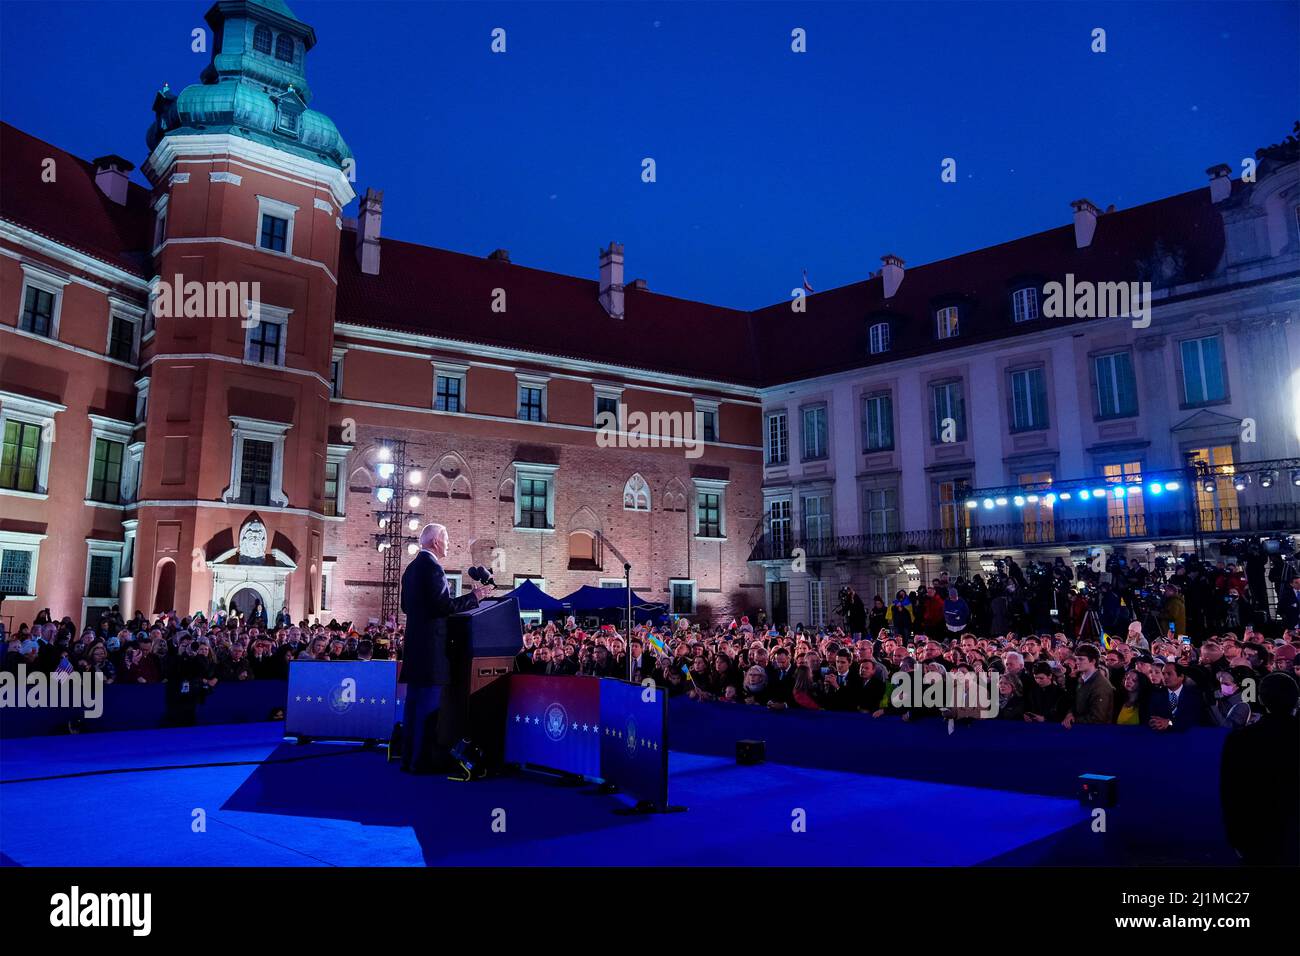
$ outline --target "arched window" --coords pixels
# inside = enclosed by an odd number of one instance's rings
[[[294,43],[292,37],[287,34],[282,33],[276,37],[275,46],[275,59],[288,63],[293,63],[294,59]]]
[[[871,325],[869,332],[871,354],[879,354],[889,351],[891,346],[890,329],[888,323],[882,322]]]
[[[626,483],[623,495],[623,505],[625,510],[632,511],[651,511],[650,489],[644,478],[639,473],[635,473]]]
[[[257,25],[254,31],[253,42],[254,51],[269,55],[272,51],[272,35],[270,29],[264,25]]]

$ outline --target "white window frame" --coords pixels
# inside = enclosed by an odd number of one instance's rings
[[[862,535],[872,537],[898,533],[900,529],[899,485],[891,483],[877,483],[875,484],[864,484],[861,489]],[[892,491],[893,507],[876,506],[873,496],[882,494]],[[879,516],[886,526],[883,530],[873,529],[873,516]]]
[[[704,415],[711,415],[713,422],[713,437],[711,441],[716,443],[721,441],[720,430],[720,402],[712,400],[693,398],[694,412],[693,421],[694,435],[699,441],[704,441]]]
[[[123,520],[122,524],[124,531],[124,540],[122,546],[122,560],[120,581],[134,581],[136,548],[138,529],[138,519],[133,518]]]
[[[115,297],[109,296],[109,315],[104,354],[116,361],[123,361],[111,356],[111,349],[114,319],[122,318],[133,326],[131,353],[128,362],[133,365],[139,361],[141,338],[145,314],[145,309]]]
[[[25,261],[20,263],[23,275],[18,303],[18,312],[15,327],[18,331],[36,338],[58,342],[64,289],[71,281],[70,277],[42,267],[30,262]],[[29,288],[34,288],[50,293],[53,297],[49,336],[23,329],[22,318]]]
[[[821,401],[802,406],[799,410],[800,418],[800,437],[801,449],[800,462],[828,460],[830,456],[830,430],[831,426],[828,402]],[[807,428],[809,414],[821,412],[823,427],[823,447],[809,451],[808,443],[810,435],[815,434]]]
[[[326,558],[321,561],[321,571],[322,593],[316,596],[320,602],[319,611],[328,611],[332,609],[333,577],[336,560]]]
[[[345,507],[348,475],[347,470],[347,459],[352,449],[352,445],[327,444],[326,464],[338,464],[338,479],[336,483],[335,508],[335,517],[341,518],[345,517]]]
[[[32,492],[0,488],[0,495],[6,495],[41,500],[48,499],[49,473],[54,443],[55,432],[54,415],[67,410],[65,405],[0,390],[0,437],[3,433],[5,423],[11,420],[37,425],[41,430],[41,451],[37,463],[37,490]]]
[[[540,390],[541,408],[541,417],[540,422],[548,422],[549,416],[547,386],[550,376],[520,373],[516,373],[517,385],[516,391],[515,416],[517,420],[532,423],[538,423],[533,420],[519,417],[519,411],[522,397],[521,393],[523,388],[532,388]]]
[[[132,423],[93,414],[89,414],[91,429],[84,500],[84,504],[95,507],[110,508],[124,508],[128,497],[130,470],[130,451],[134,427]],[[119,481],[119,499],[117,503],[97,501],[91,498],[93,480],[95,453],[97,443],[102,440],[116,443],[122,445],[122,466]]]
[[[1095,380],[1096,414],[1100,420],[1110,420],[1134,417],[1137,413],[1136,375],[1131,353],[1125,349],[1093,355],[1093,376]],[[1128,357],[1128,369],[1133,378],[1134,406],[1132,410],[1126,411],[1120,408],[1120,395],[1118,387],[1118,378],[1117,359],[1121,356]],[[1103,364],[1106,368],[1110,380],[1109,395],[1105,394],[1102,372]],[[1116,410],[1108,415],[1104,408],[1104,400],[1108,396]]]
[[[826,625],[825,588],[822,579],[809,577],[808,582],[808,619],[807,626],[820,628]]]
[[[145,423],[147,418],[148,399],[151,379],[148,375],[136,380],[134,384],[136,389],[135,416],[135,422],[137,426]]]
[[[880,454],[893,451],[897,446],[897,439],[895,434],[892,397],[892,391],[887,389],[864,392],[861,398],[862,416],[862,426],[861,430],[864,454]],[[872,403],[882,400],[887,401],[889,408],[888,420],[890,444],[872,447],[867,440],[871,437],[870,422],[868,410]],[[883,414],[877,418],[881,423],[885,420]]]
[[[1041,315],[1038,290],[1036,286],[1025,286],[1015,290],[1012,295],[1013,322],[1019,323],[1037,320]]]
[[[154,238],[152,251],[155,256],[166,241],[166,228],[170,193],[164,193],[157,201],[154,206],[155,213],[153,234]]]
[[[444,575],[448,583],[451,593],[452,599],[462,595],[463,574],[459,573],[449,573]]]
[[[27,594],[7,594],[4,601],[36,601],[36,586],[41,543],[46,539],[48,535],[20,532],[0,531],[0,564],[2,564],[3,552],[10,550],[30,552],[31,556],[28,572]]]
[[[515,472],[515,485],[513,530],[517,532],[530,533],[554,533],[555,527],[554,511],[555,501],[555,476],[559,466],[553,465],[517,461],[512,464]],[[545,480],[546,484],[546,528],[533,528],[520,526],[523,479]]]
[[[885,322],[878,322],[871,325],[869,329],[869,342],[870,354],[882,354],[889,351],[892,345],[889,323]]]
[[[690,610],[684,613],[693,615],[698,611],[698,586],[695,579],[669,577],[668,599],[669,614],[678,614],[682,613],[675,610],[674,603],[674,585],[688,585],[690,590]]]
[[[145,445],[145,441],[136,441],[127,445],[127,457],[129,472],[124,467],[123,486],[124,504],[130,504],[139,500],[139,491],[142,475],[142,462]]]
[[[331,355],[331,375],[330,398],[342,398],[342,390],[344,371],[344,362],[347,350],[342,348],[333,348]]]
[[[598,586],[601,588],[622,588],[626,586],[626,580],[623,578],[598,578]]]
[[[263,252],[279,256],[293,256],[294,222],[298,207],[276,199],[258,194],[256,198],[258,202],[258,212],[252,246]],[[261,246],[260,241],[262,230],[261,224],[265,214],[287,220],[285,248],[282,252]]]
[[[283,491],[283,480],[285,436],[293,424],[256,419],[240,416],[229,416],[232,427],[232,443],[230,485],[222,492],[222,500],[228,503],[237,503],[241,492],[243,441],[250,439],[271,442],[273,449],[271,485],[270,490],[270,507],[287,507],[289,503]]]
[[[1012,433],[1043,430],[1050,427],[1050,418],[1047,405],[1047,392],[1048,386],[1045,366],[1037,365],[1008,371],[1008,385],[1011,401],[1009,428]],[[1031,420],[1026,423],[1016,423],[1014,414],[1018,388],[1017,381],[1024,382],[1023,395],[1024,407]],[[1035,408],[1036,393],[1032,386],[1032,376],[1036,373],[1041,376],[1043,383],[1043,407]]]
[[[435,360],[433,364],[434,372],[432,403],[431,407],[436,411],[447,414],[467,414],[467,379],[468,365]],[[459,380],[459,407],[458,411],[442,410],[437,408],[438,392],[438,377]]]
[[[785,529],[781,541],[783,545],[781,557],[795,544],[795,529],[793,515],[793,501],[791,493],[787,492],[782,494],[772,495],[764,500],[764,525],[770,542],[775,546],[776,536],[773,530],[773,508],[777,505],[784,505],[785,515],[776,519],[784,523]]]
[[[1222,335],[1216,332],[1210,334],[1189,336],[1178,341],[1178,366],[1181,376],[1182,404],[1189,407],[1197,407],[1225,402],[1230,396],[1226,366],[1226,344]],[[1207,368],[1203,343],[1208,340],[1217,340],[1218,359],[1223,387],[1223,394],[1212,398],[1208,396],[1208,379],[1206,373]],[[1193,401],[1188,393],[1188,369],[1183,348],[1190,343],[1196,343],[1197,370],[1202,393],[1206,396],[1197,401]]]
[[[829,487],[819,487],[800,494],[800,540],[805,543],[816,544],[820,550],[830,545],[834,540],[834,495]],[[814,535],[809,523],[808,502],[813,499],[825,500],[825,510],[818,512],[815,516],[820,530]]]
[[[696,540],[726,541],[727,537],[727,527],[726,490],[729,480],[723,479],[692,478],[694,489],[693,503],[694,519],[694,536]],[[717,494],[719,498],[719,536],[701,536],[700,531],[699,499],[700,493]]]
[[[636,471],[625,483],[623,494],[623,510],[628,512],[647,513],[652,510],[652,492],[648,482],[640,473]],[[633,506],[628,508],[627,499],[630,491],[633,496]],[[645,507],[638,507],[637,503],[644,492]],[[633,482],[639,479],[641,483],[640,488],[633,488]]]
[[[124,547],[124,542],[93,539],[88,539],[85,573],[83,583],[82,611],[80,621],[83,628],[87,625],[89,607],[93,606],[118,604]],[[106,596],[93,596],[89,595],[91,564],[95,556],[110,558],[113,562],[110,576],[111,594]]]
[[[781,409],[766,412],[764,416],[764,462],[766,466],[786,466],[789,462],[789,418],[787,409]],[[774,454],[772,429],[773,422],[778,419],[784,419],[782,443],[782,456],[778,459]]]
[[[288,326],[293,310],[261,302],[249,301],[246,305],[246,312],[249,318],[244,320],[245,330],[242,359],[245,364],[262,367],[284,368],[287,364],[287,354]],[[276,359],[273,363],[251,359],[250,354],[254,330],[261,324],[277,324],[280,328]]]
[[[941,308],[935,311],[936,329],[936,337],[941,340],[959,337],[959,327],[960,311],[959,307],[954,305]]]
[[[625,387],[600,384],[593,384],[593,427],[599,428],[599,412],[598,408],[600,399],[614,399],[616,406],[616,413],[618,417],[617,430],[622,432],[624,425],[623,405],[622,398]]]

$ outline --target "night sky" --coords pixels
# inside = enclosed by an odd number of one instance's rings
[[[1207,166],[1240,160],[1289,133],[1300,109],[1300,3],[553,3],[291,2],[296,15],[316,28],[319,43],[306,61],[316,108],[332,116],[357,158],[358,186],[385,190],[384,235],[476,254],[507,247],[516,263],[595,278],[598,247],[612,239],[626,243],[628,278],[644,276],[655,291],[747,309],[786,300],[805,267],[816,290],[862,280],[890,251],[917,265],[1069,222],[1075,198],[1125,207],[1205,185]],[[166,80],[176,89],[195,81],[210,55],[190,52],[191,37],[209,3],[167,2],[0,2],[0,116],[84,158],[116,152],[140,164],[154,91]],[[489,52],[494,27],[508,31],[505,55]],[[791,29],[807,30],[807,53],[791,52]],[[1106,29],[1107,53],[1090,52],[1094,27]],[[941,162],[957,160],[957,183],[940,182]],[[640,181],[645,157],[656,160],[657,183]]]

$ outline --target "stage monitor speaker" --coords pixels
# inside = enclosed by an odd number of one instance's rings
[[[761,763],[765,760],[765,741],[749,739],[736,741],[736,760],[739,765],[755,765]]]
[[[1108,808],[1115,807],[1117,799],[1117,779],[1114,775],[1083,774],[1078,778],[1079,782],[1078,798],[1082,804]]]

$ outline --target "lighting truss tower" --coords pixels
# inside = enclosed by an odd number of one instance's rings
[[[379,440],[379,445],[375,493],[376,499],[373,514],[376,522],[375,545],[382,558],[382,573],[380,621],[386,623],[391,620],[396,624],[400,614],[400,589],[403,561],[409,557],[408,549],[416,544],[420,518],[419,507],[422,502],[421,495],[410,486],[422,483],[419,470],[408,458],[405,440],[384,438]]]

